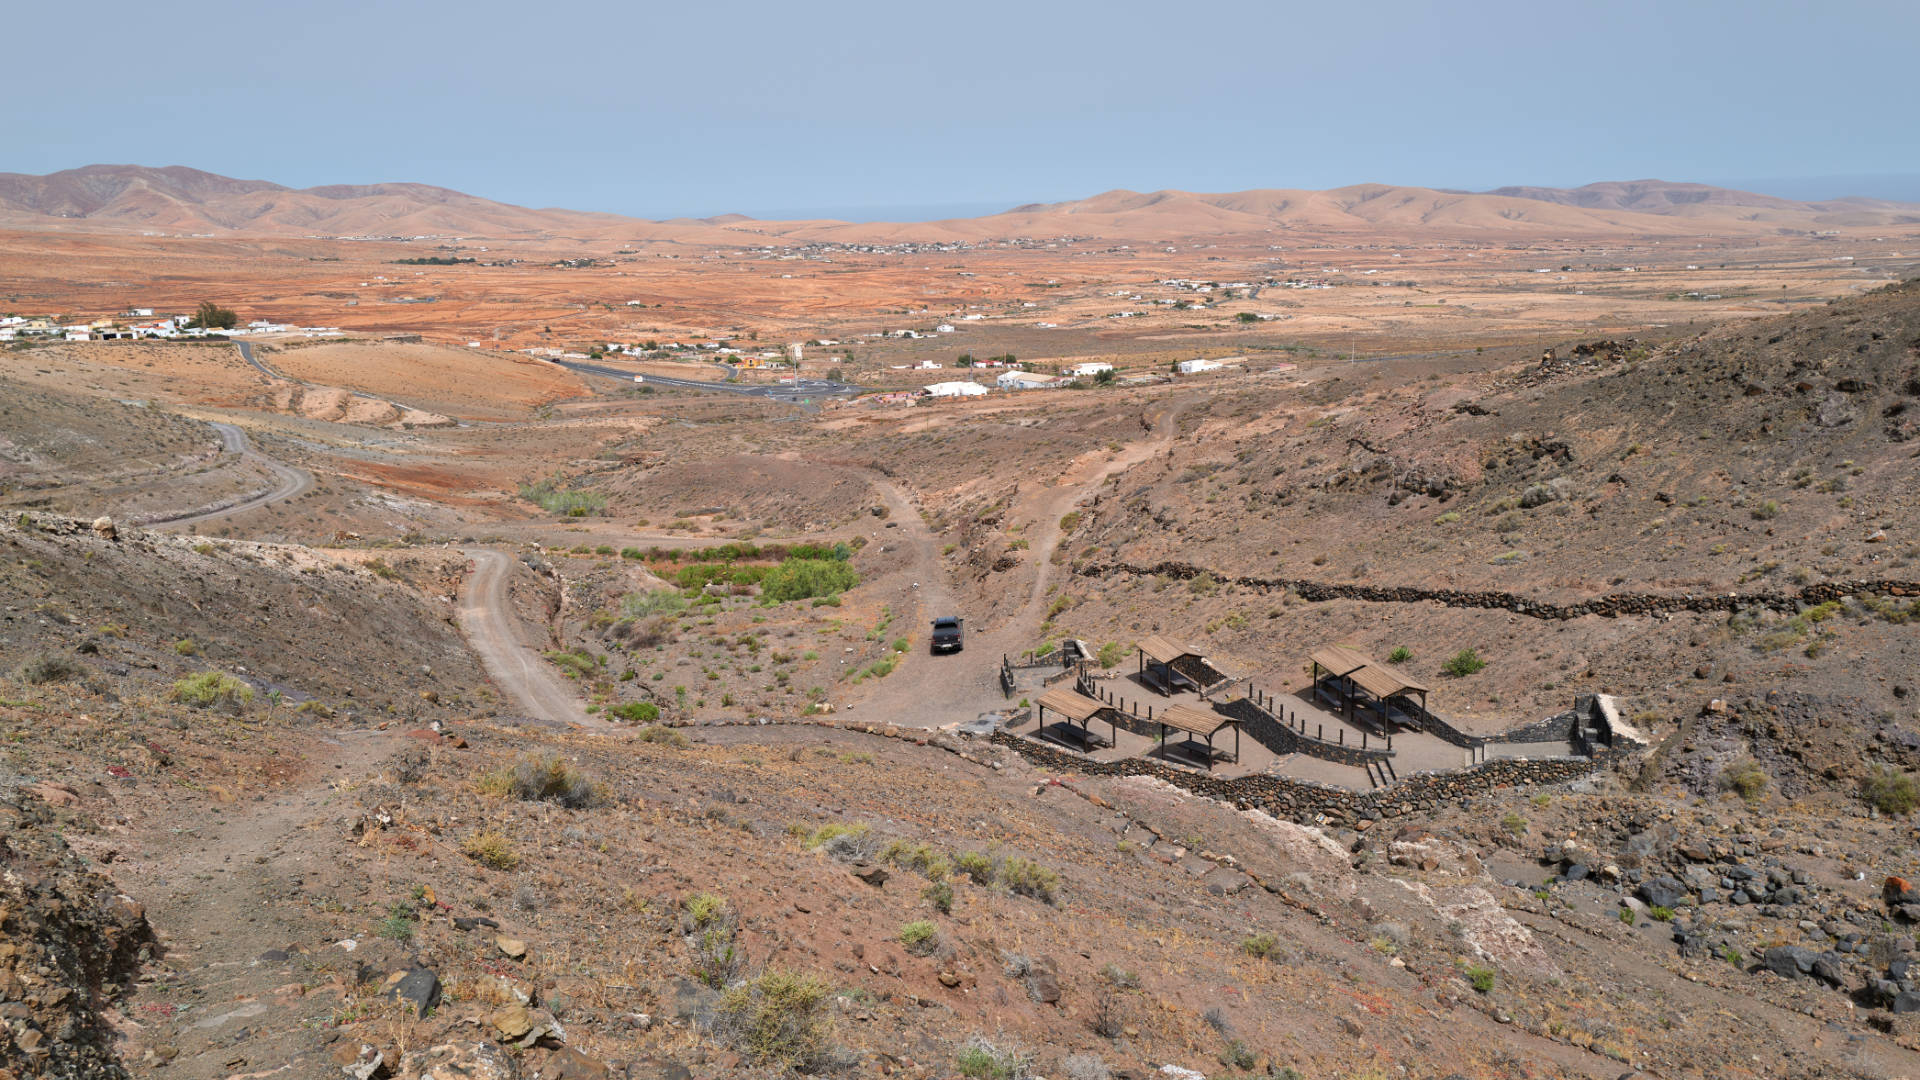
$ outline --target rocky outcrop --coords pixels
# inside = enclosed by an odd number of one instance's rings
[[[67,847],[48,808],[31,800],[0,803],[0,956],[0,1071],[11,1075],[99,1080],[127,1076],[112,1047],[114,1037],[102,1014],[133,980],[156,945],[141,905],[116,890]]]

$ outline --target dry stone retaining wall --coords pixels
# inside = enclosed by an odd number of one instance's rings
[[[1092,776],[1152,775],[1188,792],[1246,808],[1258,808],[1274,816],[1311,824],[1324,820],[1341,823],[1431,811],[1440,805],[1505,787],[1567,782],[1592,773],[1604,758],[1497,759],[1456,771],[1408,775],[1389,788],[1363,793],[1272,775],[1222,778],[1170,766],[1152,759],[1132,758],[1102,763],[1002,731],[990,736],[992,743],[1011,749],[1036,764],[1054,770]]]
[[[1679,613],[1728,613],[1757,607],[1784,613],[1854,595],[1870,594],[1897,597],[1920,597],[1920,582],[1868,579],[1819,583],[1791,593],[1739,593],[1679,596],[1641,593],[1615,593],[1567,604],[1546,603],[1507,592],[1436,589],[1413,586],[1382,586],[1329,583],[1298,579],[1224,575],[1189,563],[1167,561],[1149,566],[1121,563],[1088,563],[1077,570],[1082,576],[1103,577],[1119,574],[1139,576],[1165,576],[1183,580],[1209,574],[1219,580],[1247,588],[1291,591],[1310,601],[1351,600],[1397,603],[1435,602],[1449,607],[1505,610],[1537,619],[1564,620],[1587,616],[1614,617]]]

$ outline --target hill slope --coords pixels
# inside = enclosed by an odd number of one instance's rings
[[[850,243],[963,242],[1007,237],[1072,235],[1134,240],[1261,235],[1280,230],[1354,234],[1389,229],[1414,235],[1510,237],[1528,234],[1598,237],[1747,233],[1920,224],[1920,207],[1865,199],[1804,203],[1699,185],[1646,181],[1595,184],[1569,190],[1512,186],[1483,194],[1365,183],[1324,191],[1265,189],[1218,194],[1166,190],[1149,193],[1117,190],[1062,203],[1032,204],[985,217],[914,223],[764,222],[734,214],[656,222],[607,214],[519,207],[424,184],[330,185],[299,190],[266,181],[234,179],[183,167],[95,165],[41,176],[0,173],[0,226],[32,230],[120,230],[320,236],[398,236],[451,235],[533,240],[578,236],[630,242],[677,242],[728,245],[777,241]]]

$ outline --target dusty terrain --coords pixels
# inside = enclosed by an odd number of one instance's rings
[[[435,244],[229,233],[197,239],[75,229],[9,233],[0,270],[5,305],[101,313],[214,295],[256,317],[348,327],[347,338],[192,344],[83,342],[0,347],[0,816],[5,816],[0,1066],[15,1075],[524,1077],[949,1076],[1468,1077],[1894,1077],[1920,1075],[1914,831],[1920,571],[1920,299],[1912,224],[1881,207],[1734,207],[1766,219],[1740,231],[1672,193],[1632,186],[1459,202],[1374,192],[1339,209],[1378,235],[1251,236],[1241,218],[1320,214],[1326,200],[1114,196],[1012,217],[1089,225],[1056,241],[953,240],[953,251],[738,220],[680,224],[680,239],[569,241],[593,266],[561,267],[550,235]],[[1000,664],[1086,642],[1095,685],[1127,687],[1137,641],[1169,635],[1262,691],[1298,691],[1309,650],[1342,642],[1430,685],[1430,707],[1467,738],[1512,732],[1602,693],[1620,704],[1614,749],[1481,787],[1351,783],[1312,813],[1159,761],[1130,774],[1023,736],[1029,687],[1002,694]],[[828,337],[809,362],[863,387],[915,386],[957,374],[895,367],[958,355],[1114,361],[1117,384],[936,403],[809,406],[579,374],[510,350],[714,337],[757,348]],[[212,186],[203,198],[395,199],[418,191],[296,193]],[[927,626],[940,613],[967,617],[965,650],[929,656]],[[1217,373],[1127,384],[1197,355],[1246,357]],[[1330,762],[1279,754],[1272,777],[1325,778]],[[506,265],[401,266],[391,260],[453,251]],[[725,377],[699,353],[656,369]],[[1463,218],[1516,201],[1538,218]]]

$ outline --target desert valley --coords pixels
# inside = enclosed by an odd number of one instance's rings
[[[521,208],[416,183],[296,189],[179,168],[101,167],[0,178],[0,1016],[0,1076],[636,1080],[777,1076],[1060,1078],[1909,1077],[1920,1063],[1920,205],[1858,198],[1813,203],[1665,181],[1463,192],[1404,187],[1107,194],[931,223],[665,219]]]

